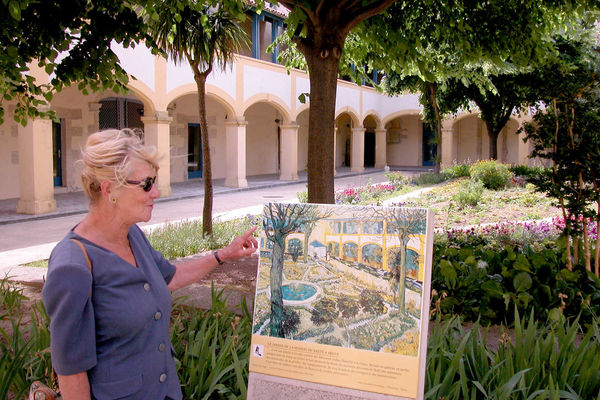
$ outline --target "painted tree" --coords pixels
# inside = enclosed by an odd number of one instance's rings
[[[346,337],[347,347],[351,347],[351,339],[349,330],[348,325],[348,321],[355,317],[358,313],[360,308],[358,303],[355,299],[348,297],[343,296],[337,299],[337,308],[339,312],[340,321],[341,321],[346,331]]]
[[[203,225],[203,235],[212,235],[213,182],[208,127],[206,112],[206,81],[215,65],[223,69],[234,61],[235,53],[250,43],[247,34],[238,22],[242,15],[237,3],[215,4],[185,0],[164,0],[152,4],[154,8],[148,8],[150,31],[160,49],[177,63],[187,62],[192,70],[197,87],[198,97],[198,110],[200,122],[204,188]]]
[[[263,215],[263,227],[267,240],[272,243],[272,262],[270,272],[271,309],[270,324],[270,336],[277,337],[284,337],[283,322],[283,303],[282,288],[285,246],[286,237],[293,232],[298,232],[306,221],[316,220],[321,219],[317,206],[304,203],[299,204],[279,203],[269,203],[265,205]]]
[[[391,208],[374,210],[374,213],[385,220],[387,224],[387,233],[392,234],[396,234],[399,240],[399,248],[400,262],[389,266],[391,268],[389,281],[394,297],[394,301],[400,311],[406,313],[405,306],[406,274],[408,250],[407,246],[412,236],[426,233],[426,210],[413,208]]]
[[[4,122],[5,102],[15,102],[14,120],[25,126],[28,119],[53,116],[47,108],[54,94],[67,86],[75,84],[85,93],[89,90],[111,89],[117,93],[125,92],[128,78],[110,44],[114,41],[125,47],[133,46],[139,41],[149,39],[144,19],[136,11],[146,0],[49,1],[12,0],[0,2],[0,124]],[[39,67],[52,77],[49,84],[36,82],[29,68]]]
[[[382,294],[378,291],[371,289],[363,289],[360,294],[358,303],[363,312],[370,314],[374,314],[378,315],[386,313],[386,308]]]
[[[326,297],[321,299],[315,303],[311,312],[311,322],[318,326],[333,323],[339,315],[336,302],[333,298]],[[322,338],[324,341],[325,332],[323,332]]]
[[[286,306],[283,310],[282,326],[285,338],[293,339],[295,333],[298,331],[300,323],[300,318],[298,313],[294,310]]]

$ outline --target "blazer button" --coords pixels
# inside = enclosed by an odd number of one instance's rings
[[[159,344],[158,349],[159,352],[163,352],[165,349],[165,345],[166,344],[163,343]]]
[[[163,374],[160,375],[159,380],[162,383],[166,381],[167,377],[167,375],[163,373]]]
[[[155,321],[156,320],[159,320],[160,319],[162,315],[160,311],[157,311],[154,316]]]
[[[143,287],[145,291],[149,291],[150,289],[150,284],[148,283],[144,283]]]

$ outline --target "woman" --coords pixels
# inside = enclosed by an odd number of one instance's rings
[[[234,240],[227,246],[204,257],[174,266],[153,249],[136,223],[149,221],[155,201],[159,194],[155,184],[158,167],[156,152],[148,147],[130,130],[108,130],[90,135],[83,153],[82,184],[89,201],[89,213],[56,247],[51,254],[47,278],[42,294],[50,319],[51,355],[63,399],[181,399],[182,395],[173,358],[169,327],[171,304],[170,292],[200,279],[224,261],[251,255],[257,249],[257,241],[252,235],[254,228]]]

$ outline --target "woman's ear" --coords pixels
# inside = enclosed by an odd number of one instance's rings
[[[100,184],[100,189],[102,197],[103,198],[110,201],[111,198],[114,197],[114,183],[108,180],[103,180]]]

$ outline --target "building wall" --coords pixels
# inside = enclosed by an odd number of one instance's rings
[[[19,197],[19,183],[17,178],[19,175],[18,160],[18,129],[17,124],[13,119],[13,114],[14,106],[8,103],[5,107],[4,123],[0,127],[0,180],[3,184],[0,187],[0,199],[11,198]]]
[[[400,117],[388,123],[387,144],[386,149],[387,164],[393,166],[420,166],[422,162],[422,123],[419,115],[410,115],[408,116]]]
[[[277,163],[278,151],[277,131],[278,123],[274,120],[279,119],[281,122],[281,116],[274,107],[268,104],[262,102],[249,107],[245,114],[245,118],[248,123],[246,129],[246,171],[249,176],[254,175],[271,174],[279,172]]]

